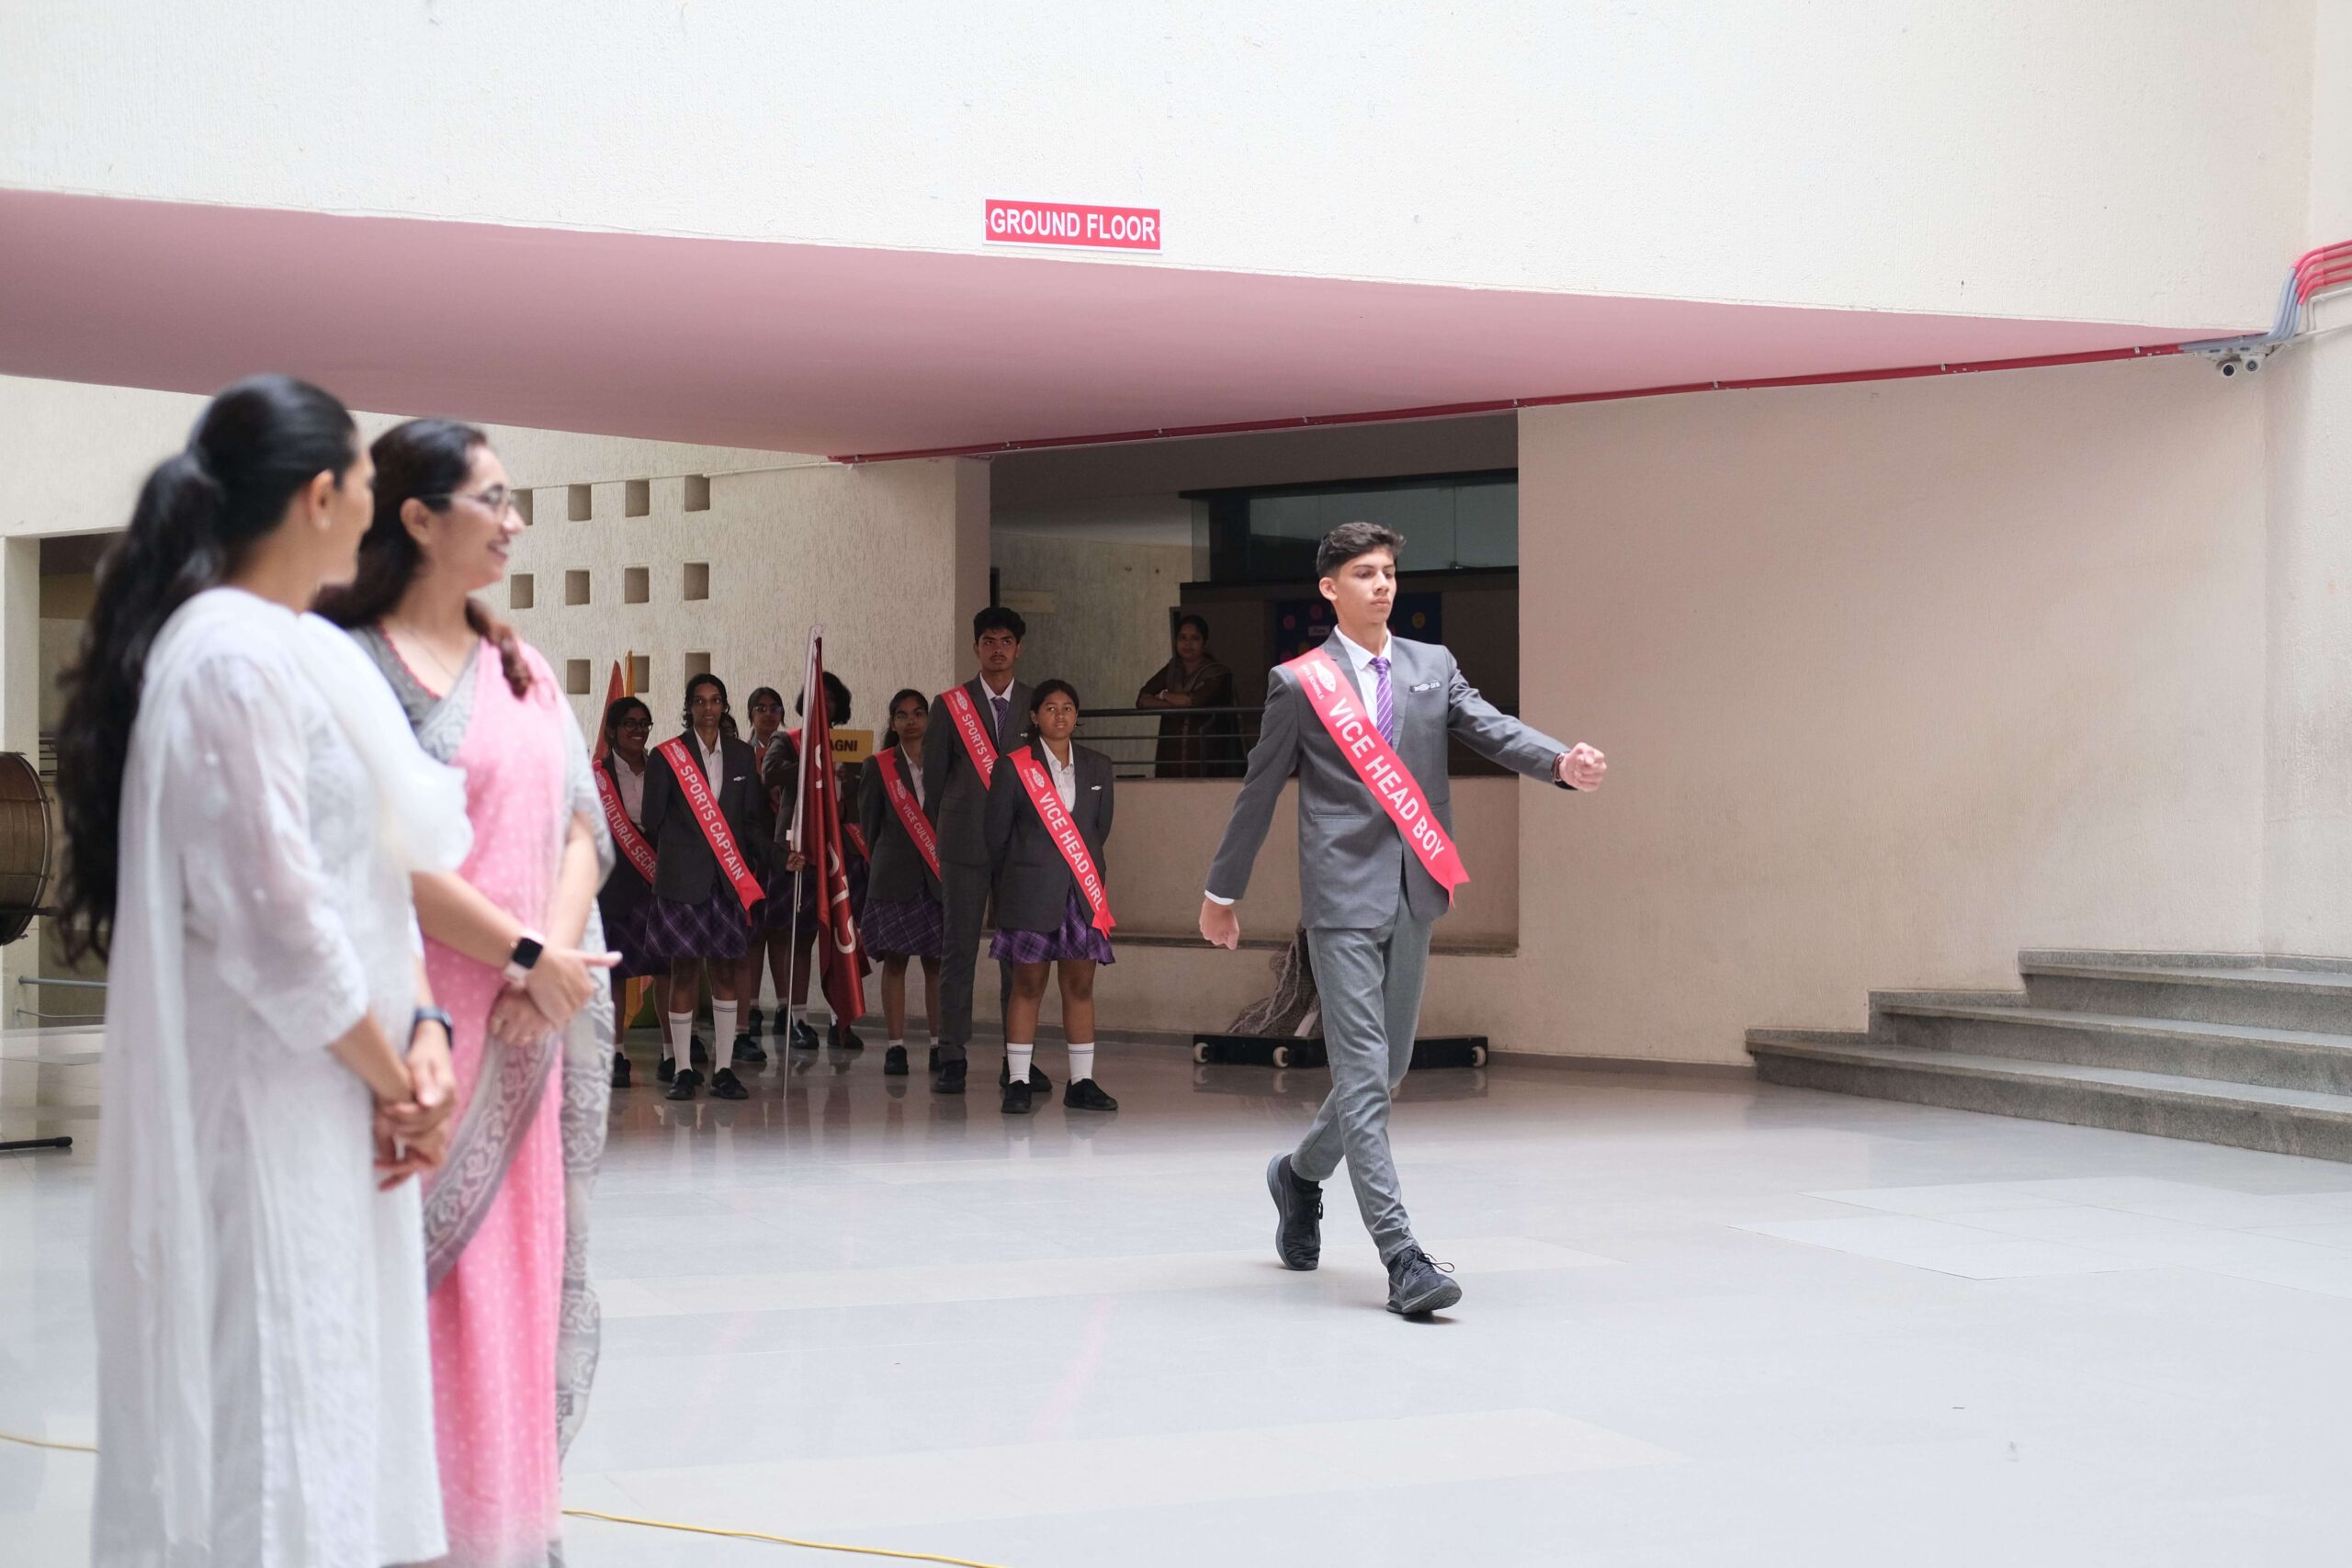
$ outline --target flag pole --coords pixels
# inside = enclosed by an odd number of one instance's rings
[[[812,626],[804,658],[804,674],[800,702],[803,722],[797,753],[792,800],[794,815],[790,838],[792,853],[799,857],[803,864],[793,874],[792,907],[788,938],[787,988],[814,988],[814,952],[809,955],[810,974],[799,974],[800,960],[797,942],[802,882],[807,871],[805,848],[808,826],[802,808],[806,801],[806,779],[809,760],[809,728],[807,716],[821,626]],[[789,1015],[793,1005],[788,996],[782,1002]],[[787,1085],[791,1075],[787,1062],[785,1077]],[[791,1047],[787,1030],[787,1055]]]

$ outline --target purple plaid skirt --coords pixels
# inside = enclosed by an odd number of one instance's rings
[[[900,956],[938,959],[944,956],[944,916],[941,903],[926,896],[906,900],[868,900],[859,924],[865,950],[873,956]]]
[[[647,934],[654,901],[648,897],[636,909],[616,918],[607,914],[604,926],[607,948],[621,954],[621,961],[610,973],[615,978],[628,979],[668,972],[668,961],[653,956],[649,950]]]
[[[656,963],[697,959],[738,961],[748,952],[750,927],[743,906],[725,878],[715,876],[713,893],[703,901],[688,903],[656,897],[647,904],[642,951]]]
[[[1105,965],[1115,962],[1109,937],[1091,924],[1091,911],[1082,895],[1073,886],[1069,893],[1064,921],[1056,931],[1040,931],[999,928],[991,942],[990,957],[1002,962],[1027,964],[1069,959],[1091,960]]]

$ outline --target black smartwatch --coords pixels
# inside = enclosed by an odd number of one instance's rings
[[[436,1006],[418,1008],[413,1015],[410,1038],[413,1043],[417,1030],[428,1022],[437,1023],[444,1029],[446,1041],[454,1048],[454,1021],[447,1011]]]
[[[528,975],[544,953],[544,940],[527,931],[517,939],[503,972],[503,976],[509,986],[520,988],[526,984]]]

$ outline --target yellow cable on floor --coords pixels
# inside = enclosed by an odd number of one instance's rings
[[[804,1549],[948,1565],[952,1568],[1001,1568],[995,1564],[945,1555],[830,1543],[748,1530],[729,1529],[613,1514],[592,1509],[566,1508],[561,1511],[568,1517],[715,1537],[764,1541]],[[0,1440],[47,1450],[96,1454],[95,1446],[36,1438],[0,1430]]]

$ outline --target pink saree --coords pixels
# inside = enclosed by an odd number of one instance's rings
[[[563,1046],[560,1034],[526,1048],[489,1043],[487,1018],[504,984],[500,972],[428,940],[425,961],[435,997],[456,1020],[454,1060],[462,1112],[450,1159],[426,1191],[430,1333],[440,1475],[452,1568],[532,1568],[552,1561],[560,1537],[559,1338],[566,1277],[566,1179],[563,1129]],[[518,699],[506,683],[494,649],[477,650],[473,713],[454,761],[464,772],[475,846],[459,871],[466,882],[534,928],[545,928],[568,821],[561,725],[571,724],[545,663],[533,655],[533,689]]]

